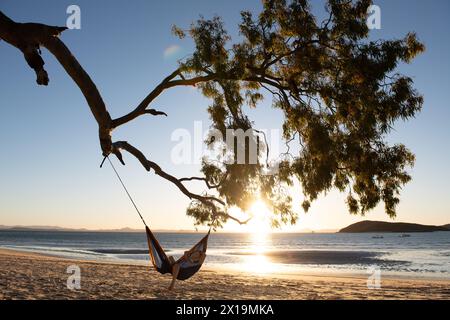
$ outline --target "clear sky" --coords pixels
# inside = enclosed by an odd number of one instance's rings
[[[42,50],[51,82],[48,87],[36,86],[34,73],[26,64],[20,52],[2,41],[0,45],[0,135],[2,143],[0,154],[0,225],[56,225],[66,227],[105,228],[142,227],[109,166],[99,169],[101,157],[97,134],[97,125],[80,91],[51,55]],[[237,24],[243,9],[259,12],[261,4],[258,0],[238,1],[64,1],[42,1],[0,0],[0,9],[16,21],[64,25],[67,17],[66,8],[72,3],[81,7],[81,30],[68,30],[61,37],[96,83],[113,117],[121,116],[136,106],[155,85],[176,68],[176,60],[192,52],[192,41],[178,39],[171,35],[171,25],[186,27],[201,15],[211,17],[216,14],[222,16],[231,35],[237,37]],[[416,165],[412,171],[413,180],[403,190],[396,220],[429,224],[450,223],[450,153],[449,149],[450,127],[450,75],[449,58],[450,2],[446,0],[422,1],[398,0],[374,2],[381,7],[383,29],[372,31],[372,38],[388,38],[403,37],[408,31],[415,31],[428,49],[410,65],[401,67],[401,71],[414,78],[416,86],[425,98],[424,108],[417,118],[405,123],[397,123],[396,129],[389,137],[389,141],[405,143],[417,156]],[[171,133],[180,127],[192,131],[196,120],[204,121],[204,130],[209,125],[206,110],[209,102],[191,88],[178,88],[165,92],[152,106],[168,113],[169,117],[143,117],[124,126],[114,133],[114,138],[130,141],[167,171],[178,176],[198,174],[198,165],[176,165],[171,162],[171,151],[177,142],[171,141]],[[127,166],[119,169],[148,221],[157,229],[193,229],[192,220],[185,216],[185,209],[189,201],[175,186],[153,174],[147,174],[134,158],[126,156]],[[313,204],[308,214],[301,213],[297,226],[283,229],[289,231],[304,229],[336,229],[363,219],[347,214],[343,195],[332,191]],[[259,128],[278,128],[281,124],[281,113],[270,109],[269,100],[250,113]],[[375,220],[388,220],[381,205],[364,218]],[[323,3],[314,0],[314,8],[318,15],[323,14]],[[300,208],[301,192],[296,189],[295,205]],[[226,230],[246,230],[230,223]]]

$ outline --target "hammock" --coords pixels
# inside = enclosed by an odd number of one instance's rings
[[[150,256],[154,268],[161,274],[172,273],[172,269],[175,264],[179,264],[180,268],[177,277],[178,280],[186,280],[193,276],[202,266],[203,260],[195,260],[194,258],[190,258],[194,253],[198,252],[206,255],[207,243],[210,232],[205,236],[195,245],[180,258],[176,262],[171,262],[154,235],[148,227],[146,227],[146,231]]]
[[[206,256],[207,244],[211,229],[211,227],[208,232],[204,237],[180,258],[176,261],[172,260],[167,256],[156,238],[146,223],[138,208],[121,178],[108,156],[103,159],[101,166],[107,158],[115,173],[143,223],[145,227],[148,243],[150,258],[155,270],[162,274],[172,273],[173,267],[178,264],[180,268],[176,278],[179,280],[185,280],[190,278],[197,272],[199,271],[203,263],[204,259],[198,259],[195,254],[200,252],[200,256]]]

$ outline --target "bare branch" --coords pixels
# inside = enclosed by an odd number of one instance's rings
[[[230,219],[240,224],[241,225],[247,224],[253,217],[250,217],[245,220],[241,220],[224,212],[217,212],[217,207],[216,209],[215,205],[210,202],[206,201],[207,202],[203,202],[206,206],[210,207],[211,211],[213,212],[212,221],[213,221],[219,216],[221,216],[227,219]]]
[[[159,115],[163,115],[167,117],[167,114],[164,112],[153,109],[149,109],[145,110],[146,115],[147,114],[150,114],[155,116]]]
[[[203,196],[190,192],[182,183],[182,181],[191,180],[196,180],[196,177],[188,178],[184,178],[178,179],[162,170],[160,166],[154,162],[147,159],[141,151],[136,148],[125,141],[119,141],[113,143],[113,152],[116,156],[120,154],[119,160],[124,164],[123,159],[122,161],[120,150],[124,150],[128,152],[137,158],[141,163],[147,171],[154,170],[156,174],[171,182],[177,186],[183,194],[185,194],[189,199],[193,199],[197,200],[210,207],[213,213],[214,217],[218,216],[222,216],[232,220],[242,225],[248,223],[252,217],[250,217],[246,220],[243,221],[226,213],[218,212],[214,204],[214,202],[224,206],[226,206],[226,203],[220,199],[212,196]]]
[[[103,153],[109,153],[111,149],[111,117],[101,96],[96,86],[90,77],[81,66],[76,59],[62,41],[55,37],[43,39],[42,43],[57,59],[66,71],[78,86],[83,94],[99,126],[99,135]]]
[[[44,46],[53,54],[80,89],[86,100],[99,126],[99,134],[101,146],[104,154],[110,153],[111,145],[111,118],[107,110],[104,102],[96,86],[90,77],[81,66],[71,52],[58,37],[61,32],[67,29],[66,27],[57,27],[34,23],[16,23],[5,15],[0,10],[0,38],[21,50],[24,54],[26,61],[35,71],[37,75],[37,83],[41,85],[48,85],[48,79],[47,73],[43,67],[44,63],[40,55],[39,47]]]
[[[55,37],[68,28],[32,23],[16,23],[5,15],[0,10],[0,40],[2,39],[21,50],[27,63],[35,72],[37,77],[36,81],[38,85],[48,85],[49,81],[48,75],[44,67],[45,62],[43,61],[39,47],[41,38],[44,37]]]
[[[211,185],[205,177],[186,177],[184,178],[180,178],[179,180],[180,182],[189,181],[197,180],[198,181],[204,181],[207,187],[210,189],[218,188],[221,184],[221,183],[215,185]]]
[[[181,70],[177,69],[167,77],[153,90],[150,93],[134,110],[127,114],[123,116],[112,121],[112,128],[116,128],[146,113],[146,109],[153,100],[161,94],[165,90],[177,86],[185,86],[194,85],[198,83],[208,81],[213,79],[213,76],[203,76],[197,77],[190,79],[172,80],[181,74]]]
[[[213,196],[203,196],[190,192],[182,183],[183,179],[179,179],[167,173],[157,164],[147,159],[141,151],[124,141],[119,141],[112,144],[111,135],[113,129],[144,114],[168,116],[165,112],[146,108],[154,99],[166,89],[177,86],[186,86],[212,80],[214,76],[209,75],[186,79],[178,68],[167,77],[130,113],[120,118],[112,120],[104,102],[95,84],[70,51],[57,36],[68,28],[62,27],[56,27],[33,23],[16,23],[0,11],[0,39],[5,41],[21,50],[27,62],[36,73],[38,85],[48,85],[48,74],[43,67],[45,63],[40,55],[39,46],[47,48],[56,58],[77,85],[83,94],[98,124],[101,147],[105,156],[112,152],[124,166],[125,164],[121,150],[125,150],[135,156],[141,163],[147,171],[154,170],[156,174],[173,183],[188,197],[199,201],[211,207],[216,214],[233,220],[241,224],[247,223],[225,213],[218,213],[213,202],[225,206],[225,202]],[[182,80],[173,80],[179,75]]]
[[[190,192],[182,183],[179,179],[167,173],[157,164],[147,159],[141,151],[136,148],[125,141],[119,141],[113,143],[113,153],[117,156],[118,151],[120,154],[120,150],[124,150],[135,156],[141,163],[147,171],[154,170],[156,174],[169,181],[176,185],[180,190],[184,194],[191,199],[195,199],[201,201],[201,202],[208,201],[216,202],[222,205],[225,205],[225,202],[215,197],[209,196],[203,196]]]
[[[228,214],[220,214],[220,213],[217,215],[221,215],[238,223],[241,225],[247,224],[250,220],[251,222],[252,217],[247,218],[249,219],[243,220],[243,221]]]

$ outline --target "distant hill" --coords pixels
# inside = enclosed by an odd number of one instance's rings
[[[404,233],[421,232],[448,231],[450,231],[450,225],[440,226],[435,226],[416,224],[410,223],[394,222],[372,221],[362,221],[350,225],[338,231],[341,233],[353,233],[376,232],[400,232]]]
[[[77,228],[79,229],[71,228],[67,228],[55,226],[8,226],[0,225],[0,230],[19,231],[57,231],[80,232],[142,232],[142,230],[128,228],[116,229],[108,229],[92,230],[84,228]]]
[[[0,225],[0,231],[4,230],[13,231],[35,231],[68,232],[127,232],[137,232],[139,233],[144,231],[144,229],[135,229],[126,227],[119,229],[101,229],[71,228],[67,228],[55,226],[10,226]],[[189,230],[181,230],[183,229],[178,230],[174,229],[175,230],[163,229],[155,229],[154,232],[169,233],[197,233],[203,231]]]

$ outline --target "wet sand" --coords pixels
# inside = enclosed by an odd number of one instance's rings
[[[387,262],[379,257],[383,254],[382,252],[360,251],[338,251],[316,250],[280,250],[278,251],[270,251],[264,252],[264,256],[270,261],[275,263],[290,264],[331,264],[335,265],[350,264],[371,265],[376,264],[380,265]],[[246,252],[229,252],[230,255],[237,255],[254,256],[258,253]],[[389,260],[388,263],[393,264],[406,264],[406,261],[399,261]]]
[[[0,249],[0,299],[450,299],[450,279],[435,280],[382,278],[380,289],[368,289],[366,277],[295,275],[274,276],[270,275],[255,275],[203,269],[195,276],[187,281],[178,281],[173,291],[167,290],[171,276],[159,274],[147,266],[72,260],[15,251]],[[67,288],[67,279],[72,274],[67,273],[67,268],[72,265],[79,266],[81,273],[81,289],[71,290]]]

